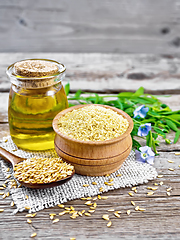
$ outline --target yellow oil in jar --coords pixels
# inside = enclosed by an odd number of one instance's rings
[[[15,144],[19,147],[23,149],[30,150],[45,150],[49,149],[54,148],[54,138],[55,134],[52,127],[52,121],[56,114],[62,110],[68,107],[68,103],[66,95],[63,87],[61,82],[53,86],[47,88],[31,89],[25,89],[12,85],[9,96],[9,106],[8,110],[10,133],[13,140]]]

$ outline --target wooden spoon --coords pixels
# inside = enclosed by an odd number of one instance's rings
[[[22,185],[31,188],[36,188],[40,189],[54,187],[63,184],[72,178],[75,172],[75,170],[73,170],[72,174],[69,176],[63,179],[56,181],[48,183],[44,183],[40,184],[36,183],[26,183],[22,181],[17,181]],[[22,158],[15,155],[0,147],[0,155],[3,159],[11,164],[14,170],[14,166],[19,163],[25,160],[26,160],[26,158]]]

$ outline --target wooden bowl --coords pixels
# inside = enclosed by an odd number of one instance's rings
[[[104,105],[97,105],[113,110],[127,119],[129,123],[129,126],[125,133],[118,137],[113,139],[102,141],[84,141],[71,138],[61,132],[58,126],[58,122],[60,118],[67,113],[75,109],[82,108],[91,104],[85,105],[77,105],[66,109],[57,114],[53,121],[53,128],[56,133],[54,143],[57,154],[67,162],[75,166],[75,172],[78,174],[90,176],[100,176],[114,172],[120,168],[122,164],[128,156],[131,150],[132,146],[132,140],[130,134],[133,128],[133,121],[130,116],[123,111],[116,108]]]

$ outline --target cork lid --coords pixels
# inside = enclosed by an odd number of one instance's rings
[[[19,76],[34,77],[39,77],[46,76],[54,74],[58,71],[58,68],[56,64],[55,63],[41,60],[23,60],[25,61],[18,62],[14,64],[14,66],[16,74],[21,75]]]
[[[45,59],[29,59],[25,60],[19,61],[13,64],[8,67],[6,72],[10,79],[12,83],[18,86],[26,88],[36,88],[47,87],[57,83],[60,82],[65,75],[65,71],[66,69],[64,65],[60,63],[53,60]]]

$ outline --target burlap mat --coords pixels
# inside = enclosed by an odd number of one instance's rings
[[[30,207],[29,213],[34,212],[41,210],[45,208],[53,207],[58,204],[83,197],[93,196],[116,189],[134,186],[140,184],[146,183],[151,180],[157,177],[156,169],[152,166],[146,163],[142,164],[135,161],[135,153],[132,151],[120,169],[113,173],[108,177],[91,177],[83,176],[75,174],[71,180],[63,185],[52,188],[44,189],[32,189],[24,187],[16,188],[10,188],[10,184],[7,184],[7,191],[9,191],[17,208],[16,212],[25,210],[26,205]],[[36,156],[39,157],[57,157],[55,150],[46,151],[40,152],[35,152],[25,151],[18,149],[11,139],[11,137],[7,137],[1,141],[0,146],[13,153],[21,157],[27,158]],[[10,174],[12,175],[12,169],[4,160],[0,160],[0,165],[5,178]],[[114,185],[110,186],[103,184],[108,181],[110,177],[115,179],[113,180]],[[84,184],[89,184],[89,187],[83,187]],[[9,181],[15,178],[13,176],[7,180]],[[101,192],[99,187],[103,187],[104,190]],[[5,170],[10,167],[10,171],[8,172]],[[92,182],[97,182],[97,185],[93,185]],[[122,174],[122,175],[117,177],[118,174]],[[28,200],[26,197],[27,194]]]

